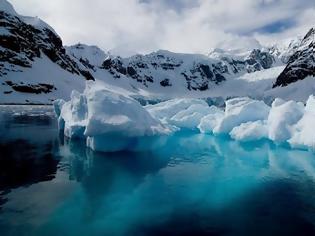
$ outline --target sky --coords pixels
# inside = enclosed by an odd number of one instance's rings
[[[315,26],[315,0],[309,0],[52,0],[9,0],[20,15],[38,16],[52,26],[66,45],[71,45],[79,42],[91,45],[96,45],[104,50],[127,56],[136,53],[146,53],[162,49],[178,52],[193,53],[208,53],[212,48],[219,47],[224,49],[251,48],[257,47],[261,44],[265,45],[298,36],[303,36],[310,28]]]

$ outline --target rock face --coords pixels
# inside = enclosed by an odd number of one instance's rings
[[[314,44],[315,30],[313,27],[306,35],[303,39],[293,55],[289,59],[287,65],[284,70],[279,76],[276,81],[273,87],[286,86],[297,81],[302,80],[309,76],[315,76],[315,65]]]
[[[263,70],[268,69],[272,67],[276,61],[276,57],[270,53],[268,49],[254,49],[251,51],[242,53],[242,55],[237,55],[220,49],[216,49],[209,53],[209,58],[216,58],[222,61],[226,66],[230,68],[231,72],[235,74],[242,73],[250,73]]]
[[[18,71],[22,68],[31,68],[35,59],[37,58],[41,58],[43,54],[63,69],[73,74],[81,75],[88,80],[95,80],[89,71],[81,69],[79,65],[68,56],[60,38],[49,26],[37,18],[25,17],[18,15],[13,8],[10,10],[10,4],[4,0],[2,4],[6,4],[6,8],[0,8],[0,76],[5,75],[9,72],[13,71]]]
[[[185,81],[187,90],[205,90],[226,80],[227,77],[231,76],[230,72],[225,64],[218,60],[210,59],[203,55],[185,54],[174,53],[167,51],[161,50],[159,51],[145,55],[137,55],[129,58],[113,57],[109,57],[101,64],[103,65],[99,68],[107,71],[116,79],[126,77],[135,80],[140,83],[141,83],[147,87],[154,83],[158,83],[163,87],[169,87],[175,84],[179,81]]]

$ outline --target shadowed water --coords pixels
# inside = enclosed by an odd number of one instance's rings
[[[50,107],[9,107],[0,107],[0,235],[133,235],[137,236],[148,235],[315,235],[315,155],[311,152],[276,146],[267,141],[245,144],[241,144],[224,137],[217,137],[189,132],[179,133],[165,140],[160,148],[147,152],[96,153],[86,148],[83,141],[75,140],[65,140],[58,132],[55,118]]]

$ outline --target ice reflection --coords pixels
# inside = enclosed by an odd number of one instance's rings
[[[4,134],[0,138],[1,155],[0,160],[0,235],[177,235],[313,235],[315,218],[315,155],[311,152],[291,149],[277,146],[267,141],[241,144],[224,137],[185,132],[179,133],[162,140],[160,147],[150,151],[140,152],[97,153],[87,148],[82,140],[68,140],[58,134],[54,117],[47,115],[36,115],[28,119],[21,119],[6,113],[2,127]]]

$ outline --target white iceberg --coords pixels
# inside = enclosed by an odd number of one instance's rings
[[[219,122],[223,119],[224,115],[224,111],[221,109],[215,106],[211,106],[210,109],[210,113],[202,118],[199,123],[198,128],[199,129],[201,133],[212,133],[214,128],[218,125]]]
[[[179,128],[193,129],[197,129],[198,125],[199,125],[202,118],[212,112],[209,106],[204,100],[198,99],[173,99],[168,101],[162,102],[158,104],[144,106],[152,116],[160,120],[164,123],[175,126]]]
[[[102,151],[141,150],[161,147],[169,134],[181,129],[198,129],[202,133],[229,134],[232,139],[245,142],[258,140],[267,138],[277,143],[288,142],[292,147],[307,148],[315,149],[315,100],[314,96],[309,97],[306,106],[301,103],[276,99],[269,108],[263,101],[254,100],[248,97],[231,99],[226,102],[225,110],[214,106],[210,107],[203,99],[174,99],[154,105],[141,106],[139,102],[130,97],[88,82],[84,93],[72,92],[70,101],[56,100],[54,104],[55,113],[59,116],[58,120],[60,129],[63,129],[65,136],[82,138],[86,139],[86,145],[96,151]]]
[[[292,126],[298,122],[302,117],[304,113],[304,107],[302,103],[298,103],[294,101],[285,101],[281,99],[277,98],[273,103],[269,114],[267,123],[268,127],[268,135],[269,139],[278,143],[284,142],[288,141],[291,137],[292,131]]]
[[[267,119],[269,113],[270,107],[266,105],[263,101],[259,101],[251,99],[247,97],[242,98],[236,98],[226,101],[226,105],[225,112],[223,119],[214,127],[213,132],[216,134],[228,134],[235,127],[247,122],[252,121],[263,120]]]
[[[293,132],[292,138],[288,141],[292,147],[299,148],[309,148],[315,150],[315,101],[315,97],[314,96],[310,96],[308,100],[305,108],[305,112],[303,116],[293,128],[292,134]]]
[[[86,88],[83,94],[73,91],[71,96],[71,100],[63,104],[61,110],[59,119],[62,124],[59,128],[64,129],[64,135],[71,138],[87,138],[87,145],[94,150],[101,151],[116,151],[128,149],[138,148],[140,144],[138,139],[143,138],[140,145],[147,146],[153,141],[152,136],[157,136],[169,134],[173,131],[168,126],[163,124],[158,120],[154,118],[135,100],[127,96],[104,89],[88,83]],[[58,116],[58,107],[60,103],[57,101],[55,107]]]
[[[230,133],[231,138],[232,138],[239,141],[253,141],[268,138],[268,130],[267,126],[266,121],[258,120],[259,121],[249,122],[243,123],[239,126],[234,127]]]
[[[70,138],[84,138],[84,132],[87,120],[86,121],[87,115],[87,110],[86,97],[78,92],[74,90],[71,94],[71,100],[63,104],[58,121],[59,127],[60,129],[64,129],[64,135]]]
[[[55,113],[57,116],[58,117],[60,116],[62,107],[64,105],[65,101],[62,99],[56,99],[53,103],[53,105]]]

